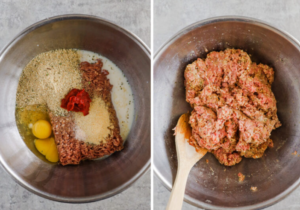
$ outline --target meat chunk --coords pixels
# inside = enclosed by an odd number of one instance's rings
[[[245,179],[245,175],[243,175],[240,171],[238,174],[239,182],[243,182]]]
[[[270,138],[271,131],[281,125],[278,119],[277,113],[276,100],[271,88],[274,78],[274,70],[267,65],[252,63],[248,54],[241,50],[229,49],[219,52],[210,52],[205,60],[199,58],[194,62],[186,67],[185,74],[186,100],[194,109],[191,114],[189,122],[192,128],[192,136],[189,143],[196,148],[204,147],[214,154],[221,164],[230,166],[238,163],[242,160],[242,156],[249,158],[260,158],[263,154],[265,150],[273,144]]]
[[[241,161],[242,159],[242,158],[239,154],[234,152],[232,153],[226,153],[226,151],[222,148],[220,148],[217,150],[212,151],[213,155],[217,158],[220,163],[226,166],[231,166],[235,165]]]

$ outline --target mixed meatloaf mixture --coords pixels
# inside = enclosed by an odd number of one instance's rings
[[[247,53],[238,49],[226,49],[225,51],[209,53],[205,60],[199,58],[194,62],[186,67],[184,75],[185,79],[186,95],[186,100],[193,108],[189,122],[192,128],[192,136],[188,142],[196,148],[205,148],[213,154],[218,159],[220,163],[229,166],[235,165],[241,161],[242,157],[251,158],[260,158],[268,147],[272,147],[273,143],[270,137],[272,130],[277,128],[282,125],[278,119],[277,113],[276,100],[272,91],[271,86],[274,80],[274,70],[270,67],[266,65],[253,63]]]
[[[92,98],[99,97],[103,100],[108,108],[109,114],[109,120],[111,124],[110,134],[99,144],[94,144],[76,139],[75,130],[74,114],[70,113],[66,116],[56,116],[50,113],[50,117],[54,135],[58,150],[60,163],[63,165],[74,164],[79,164],[81,160],[98,158],[107,155],[111,154],[116,151],[123,149],[123,141],[120,135],[120,131],[117,116],[111,100],[111,94],[112,86],[107,78],[108,72],[102,69],[103,64],[99,59],[98,62],[91,64],[87,62],[83,62],[80,64],[80,68],[82,75],[82,81],[84,89],[87,91]]]

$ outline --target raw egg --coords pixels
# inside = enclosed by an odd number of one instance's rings
[[[32,131],[34,136],[40,139],[45,139],[49,137],[50,137],[51,133],[52,133],[51,126],[49,122],[45,120],[38,120],[37,123],[36,121],[32,127]]]
[[[44,155],[45,155],[46,159],[51,162],[58,162],[59,159],[58,154],[58,153],[54,138],[50,137],[52,138],[44,139],[38,139],[34,140],[34,142],[35,146],[40,153]]]
[[[53,138],[50,138],[46,139],[38,139],[34,140],[34,143],[36,148],[41,154],[46,155],[47,155],[47,154],[50,149],[50,147],[51,147],[54,140]]]

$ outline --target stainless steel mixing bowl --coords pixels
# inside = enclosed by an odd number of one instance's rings
[[[69,202],[87,202],[102,199],[116,194],[125,189],[141,176],[150,166],[150,69],[151,63],[149,50],[141,40],[128,31],[111,22],[94,16],[78,15],[64,15],[47,19],[30,26],[21,33],[10,43],[4,49],[0,55],[0,143],[0,160],[2,165],[12,176],[17,182],[27,189],[41,196],[58,201]],[[15,111],[16,91],[20,74],[27,63],[39,53],[60,48],[74,48],[92,51],[100,54],[106,57],[116,64],[124,73],[131,85],[135,101],[135,114],[132,128],[125,144],[124,150],[115,153],[108,158],[98,161],[86,161],[77,166],[69,166],[51,165],[38,159],[25,145],[18,131],[15,119]]]
[[[179,32],[164,45],[157,53],[154,60],[154,170],[166,187],[170,189],[176,175],[177,163],[173,132],[173,130],[180,115],[192,109],[185,100],[184,75],[185,66],[198,58],[205,58],[208,52],[215,50],[219,51],[228,48],[237,48],[242,49],[251,54],[251,59],[255,62],[266,64],[274,68],[275,72],[275,79],[272,89],[278,102],[278,116],[282,123],[281,127],[273,131],[271,137],[274,141],[274,148],[268,149],[262,159],[244,159],[238,165],[231,167],[226,167],[220,164],[212,155],[208,154],[192,168],[188,181],[185,194],[185,200],[193,205],[209,209],[255,209],[269,206],[282,199],[290,193],[300,184],[300,159],[298,155],[291,155],[295,151],[300,151],[300,44],[293,37],[261,21],[244,17],[217,17],[192,24]],[[237,175],[241,171],[246,177],[245,182],[239,183]],[[257,186],[257,192],[251,192],[250,187]],[[204,159],[209,159],[208,165]]]

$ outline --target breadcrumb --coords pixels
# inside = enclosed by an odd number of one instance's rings
[[[20,78],[17,92],[16,105],[19,109],[31,105],[40,104],[45,105],[56,115],[63,116],[67,114],[68,112],[60,107],[62,98],[73,88],[82,89],[81,74],[78,67],[80,62],[78,53],[74,50],[70,49],[60,49],[51,51],[40,54],[31,60],[24,69]]]

